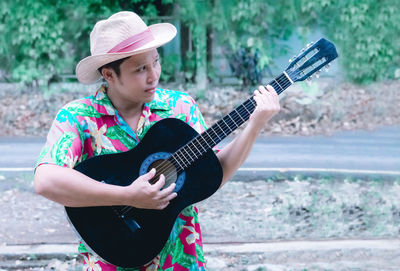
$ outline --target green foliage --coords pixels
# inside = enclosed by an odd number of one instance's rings
[[[295,20],[294,11],[292,5],[292,1],[286,0],[278,2],[270,0],[266,1],[230,0],[214,0],[190,1],[180,0],[180,5],[179,14],[182,21],[191,27],[193,37],[193,41],[198,53],[207,54],[207,48],[199,48],[197,47],[204,46],[205,35],[202,31],[207,28],[209,32],[213,33],[215,40],[224,47],[225,57],[227,57],[235,75],[242,82],[243,86],[254,85],[259,83],[263,69],[272,63],[272,58],[285,52],[285,48],[281,46],[277,51],[274,45],[278,40],[288,38],[292,31]],[[206,58],[197,56],[195,65],[199,66],[199,59],[204,59]]]
[[[61,7],[53,4],[52,1],[32,1],[12,0],[1,3],[0,14],[0,27],[2,34],[2,41],[0,47],[0,54],[4,64],[3,68],[11,72],[14,80],[37,85],[44,84],[51,80],[57,73],[57,71],[62,71],[66,65],[70,64],[65,57],[68,47],[63,36],[63,31],[65,22],[62,18]]]
[[[267,0],[263,1],[253,0],[205,0],[193,2],[204,4],[195,6],[189,6],[180,10],[180,14],[187,23],[198,24],[200,15],[204,24],[206,24],[213,33],[215,38],[225,47],[226,56],[233,62],[239,51],[244,49],[254,55],[256,51],[260,52],[257,68],[261,70],[272,64],[272,59],[287,52],[287,49],[278,42],[286,39],[295,32],[304,38],[309,33],[319,30],[336,44],[340,55],[340,62],[348,79],[355,82],[364,83],[392,78],[400,77],[400,35],[400,6],[396,0],[351,0],[347,1],[339,0],[287,0],[279,1]],[[247,74],[247,79],[243,80],[244,73],[236,73],[238,78],[245,84],[255,82],[249,77],[256,75],[256,70]],[[208,15],[202,15],[205,11]]]
[[[236,76],[247,86],[259,83],[258,79],[265,68],[273,64],[272,60],[289,50],[280,43],[292,35],[299,35],[304,38],[308,34],[319,30],[337,45],[344,73],[350,80],[361,83],[400,77],[400,6],[396,0],[284,0],[280,1],[268,0],[261,1],[257,0],[132,0],[89,0],[85,1],[71,0],[2,0],[0,4],[0,56],[2,80],[22,82],[29,85],[46,87],[49,82],[60,80],[60,75],[74,73],[76,62],[89,55],[89,35],[95,23],[120,10],[131,10],[137,12],[148,23],[155,23],[161,21],[153,18],[162,15],[175,15],[189,31],[190,43],[189,49],[181,56],[182,64],[177,56],[164,56],[164,70],[162,80],[171,81],[177,73],[174,69],[179,67],[187,81],[204,80],[204,73],[211,77],[215,72],[207,61],[208,46],[207,35],[224,48],[225,55],[230,61]],[[244,64],[252,63],[250,70]],[[199,70],[203,75],[202,80],[199,75]],[[242,53],[245,58],[237,56]]]
[[[194,77],[196,69],[196,55],[194,51],[187,51],[185,55],[182,63],[183,65],[184,76],[186,81],[190,82],[194,80]]]
[[[162,57],[161,60],[162,71],[160,80],[164,81],[165,82],[169,82],[173,79],[175,78],[176,73],[179,68],[179,56],[175,54],[170,54]]]
[[[7,0],[0,3],[0,29],[2,34],[0,46],[0,60],[3,64],[0,69],[5,72],[7,81],[16,81],[46,89],[48,83],[54,80],[58,80],[60,75],[74,73],[75,65],[81,59],[89,55],[89,35],[94,25],[98,20],[106,18],[121,10],[132,10],[144,16],[144,18],[158,16],[162,12],[167,12],[171,5],[171,0],[156,1],[128,0],[111,1],[107,0],[88,0],[84,1],[72,0]]]
[[[341,1],[337,0],[309,1],[302,0],[300,8],[305,25],[309,27],[316,26],[321,27],[324,31],[336,44],[339,50],[340,60],[343,65],[346,74],[349,79],[361,83],[366,83],[395,77],[395,71],[400,65],[400,6],[397,0],[383,0],[379,1],[371,0],[357,0]]]
[[[285,0],[277,2],[272,0],[262,1],[235,0],[233,1],[223,0],[215,1],[214,14],[212,24],[221,44],[226,44],[226,55],[237,78],[241,80],[243,87],[259,84],[261,81],[261,74],[264,68],[272,64],[272,59],[277,56],[286,52],[286,48],[281,46],[278,51],[277,48],[278,41],[289,37],[294,27],[295,19],[295,12],[291,4],[292,1]]]
[[[202,84],[206,80],[207,60],[207,45],[206,41],[207,37],[207,27],[213,14],[211,11],[212,4],[210,0],[200,0],[196,1],[178,0],[176,2],[179,7],[179,17],[182,22],[188,26],[190,34],[192,38],[191,42],[195,49],[187,51],[183,57],[183,63],[190,62],[186,65],[183,65],[184,72],[186,80],[190,81],[195,78],[198,83]]]

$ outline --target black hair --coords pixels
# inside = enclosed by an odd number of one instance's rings
[[[120,65],[126,60],[130,57],[131,56],[120,59],[114,61],[106,64],[97,69],[102,75],[102,69],[105,68],[111,68],[116,73],[119,78],[120,74]]]

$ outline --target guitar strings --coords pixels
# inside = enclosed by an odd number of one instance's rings
[[[252,102],[254,106],[255,105],[254,100],[252,100],[253,96],[235,110],[231,112],[238,112],[239,114],[238,115],[240,119],[242,114],[243,116],[243,112],[248,111],[245,104],[247,102]],[[177,163],[181,168],[185,168],[185,160],[191,164],[191,160],[194,161],[193,157],[187,158],[183,153],[182,149],[180,149],[176,152],[177,154],[182,153],[179,155],[185,159],[181,159],[181,162],[183,162],[184,166],[180,166],[179,161],[178,159],[174,165],[175,166],[177,166]],[[282,84],[278,83],[277,90],[278,88],[278,94],[280,94],[286,87],[290,85],[290,83],[286,81],[282,81],[278,76],[278,81]],[[196,140],[198,138],[194,138],[193,142],[189,142],[187,145],[191,143],[194,145],[197,150],[200,149],[205,149],[202,146],[200,140]],[[214,140],[218,141],[219,139],[218,135],[217,133],[217,137],[212,137],[206,130],[206,135],[213,141],[214,145],[216,145]],[[229,118],[233,120],[233,123],[236,124],[238,123],[238,118],[233,115],[228,114]],[[226,134],[226,129],[224,130],[220,128],[222,127],[216,127],[218,128],[224,133]],[[206,141],[203,136],[204,141],[207,145],[209,148],[207,141]],[[195,151],[192,152],[195,156],[197,155]],[[200,145],[196,145],[196,141],[201,144]],[[199,151],[199,154],[202,155],[201,151]],[[285,85],[284,86],[283,89],[281,85]],[[241,125],[242,123],[238,125],[237,126],[237,127]],[[229,135],[231,131],[228,131]],[[164,169],[162,166],[160,169]],[[190,155],[187,151],[186,153]],[[248,112],[249,114],[250,116],[250,112]],[[226,120],[229,121],[229,119]]]
[[[246,102],[252,102],[253,106],[257,105],[256,104],[254,100],[251,98],[255,97],[253,96],[242,104],[242,109],[241,106],[240,106],[232,112],[236,111],[236,112],[240,113],[238,114],[239,118],[235,117],[233,115],[229,117],[233,120],[232,123],[237,124],[239,119],[244,112],[245,114],[247,110],[246,106],[243,106]],[[280,81],[281,84],[278,83],[278,88],[277,93],[279,94],[290,85],[290,82],[286,81],[282,81],[278,76],[278,80],[274,80],[276,81]],[[191,160],[194,161],[198,158],[197,156],[195,160],[188,152],[185,152],[189,154],[190,160],[185,154],[184,155],[182,149],[185,147],[183,147],[176,152],[177,154],[181,153],[180,156],[190,163],[191,163]],[[195,147],[197,150],[201,149],[205,149],[202,146],[200,140],[195,140],[198,138],[196,137],[191,141],[186,145],[188,145],[192,143]],[[184,169],[186,165],[184,164],[186,163],[182,158],[182,161],[184,166],[182,167],[177,159],[176,163],[172,163],[175,167],[179,166],[179,167]],[[218,141],[219,139],[218,134],[217,137],[213,137],[206,131],[205,131],[210,139],[214,142],[214,140]],[[226,129],[224,130],[220,127],[218,127],[222,132],[226,134],[227,130]],[[167,168],[162,166],[158,169],[162,171],[166,169]],[[165,163],[165,166],[170,166],[170,163]],[[203,154],[200,150],[198,155],[202,155]],[[197,153],[193,151],[193,153],[196,157]],[[233,131],[228,131],[228,135],[229,134]],[[199,144],[196,145],[196,141],[201,144]],[[205,140],[204,140],[207,145],[208,145],[207,141]],[[236,126],[239,126],[244,123],[240,123],[242,124]],[[284,87],[281,86],[282,83]],[[250,116],[250,112],[248,112],[249,114]],[[157,176],[155,177],[159,177],[159,175]],[[246,119],[244,122],[247,121]],[[237,119],[232,119],[235,118]]]
[[[201,144],[198,139],[199,135],[194,138],[185,145],[176,151],[177,154],[181,153],[180,156],[185,158],[189,163],[185,165],[185,161],[182,159],[184,167],[182,167],[177,160],[174,164],[174,160],[168,162],[166,161],[162,162],[160,166],[153,179],[159,179],[162,173],[163,172],[171,170],[171,173],[164,175],[166,180],[176,174],[180,174],[179,169],[180,167],[183,171],[191,162],[183,152],[184,147],[192,144],[199,152],[199,157],[194,158],[190,156],[188,152],[190,158],[194,161],[200,157],[209,150],[202,147],[200,148]],[[244,114],[249,114],[253,113],[249,111],[244,104],[249,101],[254,107],[252,110],[256,107],[256,103],[254,96],[251,97],[240,106],[231,112],[237,111],[238,117],[228,114],[232,120],[231,122],[235,124],[240,123],[235,129],[241,125],[248,120],[246,115],[245,120],[241,116]],[[292,83],[282,74],[269,83],[271,86],[275,81],[278,88],[274,87],[278,95],[282,93]],[[126,214],[135,207],[129,206],[123,206],[120,210],[120,214]],[[233,130],[221,128],[218,124],[218,128],[225,134],[229,135]],[[217,133],[215,133],[218,138],[213,137],[208,134],[209,137],[213,142],[215,138],[216,142],[220,139]],[[203,149],[206,151],[203,154],[199,149]],[[178,168],[177,173],[175,173],[175,168]],[[196,146],[196,140],[199,145]],[[196,157],[196,152],[192,151],[195,155]],[[226,123],[227,128],[229,128],[228,124]],[[290,77],[293,73],[289,73]],[[279,78],[283,75],[283,78]],[[207,129],[205,132],[209,131]],[[241,123],[239,122],[244,121]]]
[[[181,153],[180,156],[183,157],[182,161],[184,166],[182,167],[179,162],[178,159],[174,164],[173,162],[169,163],[165,162],[162,163],[159,169],[159,171],[164,171],[164,170],[172,168],[171,163],[172,163],[174,167],[178,166],[183,169],[187,166],[185,163],[184,159],[190,164],[192,159],[193,162],[194,161],[198,158],[197,156],[195,160],[188,152],[190,159],[184,154],[182,150],[185,147],[183,147],[176,152],[177,154]],[[291,84],[291,83],[287,81],[288,80],[282,82],[283,79],[278,78],[282,76],[283,74],[274,81],[280,81],[281,84],[278,83],[278,91],[277,89],[278,94],[279,94]],[[249,110],[247,110],[246,106],[243,106],[246,102],[250,101],[253,105],[254,107],[256,104],[252,97],[242,104],[242,108],[238,107],[240,111],[236,110],[239,114],[238,115],[240,119],[242,114]],[[201,146],[200,140],[195,140],[197,139],[197,137],[190,141],[187,145],[191,143],[194,145],[197,150],[201,149],[205,149]],[[214,141],[214,139],[218,141],[219,138],[211,137],[210,134],[207,134],[212,141]],[[238,118],[234,119],[233,120],[231,116],[230,118],[232,119],[232,123],[237,124],[238,122]],[[162,173],[157,174],[156,172],[155,178],[159,178]],[[219,127],[222,132],[224,133],[228,130],[224,130],[220,127]],[[203,154],[200,150],[199,153],[200,157]],[[236,126],[238,127],[242,124],[247,120],[244,121],[244,122]],[[233,131],[228,131],[228,135],[229,134]],[[207,145],[208,145],[207,141],[205,140],[204,140]],[[194,154],[197,155],[196,152],[193,151]],[[280,86],[282,84],[284,87]],[[196,146],[196,141],[197,141],[197,145]]]

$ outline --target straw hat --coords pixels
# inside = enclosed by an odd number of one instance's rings
[[[91,55],[83,59],[77,64],[76,71],[76,76],[81,83],[88,84],[93,83],[100,79],[101,75],[97,70],[102,66],[113,61],[144,52],[159,47],[173,39],[177,33],[176,29],[172,24],[166,23],[155,24],[147,26],[139,16],[133,12],[123,11],[115,14],[105,20],[102,20],[96,23],[90,35],[90,47]]]

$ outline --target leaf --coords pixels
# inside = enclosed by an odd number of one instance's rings
[[[123,129],[118,125],[113,125],[115,126],[108,127],[106,135],[108,137],[111,139],[115,140],[119,140],[126,148],[130,149],[136,146],[135,141],[131,139]]]
[[[88,116],[98,118],[102,115],[100,114],[92,107],[80,102],[72,102],[66,106],[66,110],[67,110],[73,114],[75,115],[82,116]]]
[[[71,146],[73,141],[76,137],[76,134],[72,132],[66,132],[61,135],[61,136],[57,141],[51,148],[50,153],[53,160],[59,165],[64,166],[64,164],[67,164],[67,158],[68,152]]]

